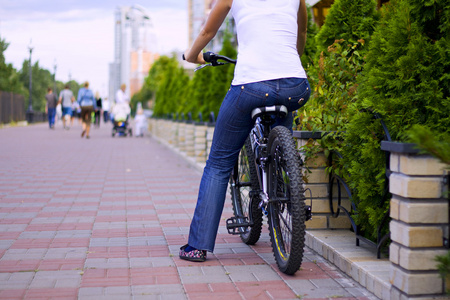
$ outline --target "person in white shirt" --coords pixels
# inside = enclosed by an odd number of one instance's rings
[[[142,108],[138,108],[136,115],[134,118],[135,124],[135,135],[138,137],[143,137],[147,127],[147,119]]]
[[[118,104],[119,103],[125,103],[123,102],[129,103],[130,100],[127,94],[125,93],[126,89],[126,84],[122,84],[119,90],[117,91],[116,96],[115,102]]]

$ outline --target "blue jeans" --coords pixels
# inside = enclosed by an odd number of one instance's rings
[[[48,108],[48,117],[49,127],[52,128],[54,127],[55,122],[56,108]]]
[[[258,107],[283,104],[291,111],[297,110],[308,101],[310,94],[310,87],[307,79],[295,78],[280,79],[247,84],[231,87],[223,101],[217,119],[210,154],[205,166],[200,185],[197,203],[190,228],[188,244],[196,249],[213,251],[219,224],[224,205],[230,173],[247,138],[254,124],[251,117],[251,111]],[[289,113],[287,118],[277,120],[275,125],[283,125],[292,131],[293,116]]]
[[[71,116],[72,114],[72,108],[70,107],[64,107],[63,105],[62,109],[62,113],[63,119],[65,115],[67,115]]]

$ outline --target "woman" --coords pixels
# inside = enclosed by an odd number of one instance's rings
[[[86,137],[88,140],[90,137],[90,132],[91,116],[93,111],[97,108],[96,103],[93,92],[89,88],[89,82],[85,82],[84,87],[80,88],[78,92],[78,96],[77,101],[81,108],[82,130],[81,137],[87,136]]]
[[[205,64],[202,51],[215,35],[230,10],[236,24],[238,41],[238,54],[234,77],[231,87],[222,103],[217,120],[210,154],[203,173],[196,207],[190,228],[188,244],[181,247],[179,255],[181,259],[200,262],[206,260],[206,251],[213,252],[218,228],[224,204],[230,173],[242,147],[253,125],[251,112],[255,107],[283,104],[291,111],[297,110],[308,101],[310,94],[310,87],[300,60],[306,42],[307,14],[305,0],[218,0],[206,22],[204,27],[190,49],[185,52],[185,59],[190,63]],[[277,125],[282,125],[292,130],[293,117],[291,113],[287,118],[277,121]]]

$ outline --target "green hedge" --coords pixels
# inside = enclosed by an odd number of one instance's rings
[[[207,117],[212,112],[217,116],[222,101],[231,83],[234,71],[234,65],[230,64],[224,66],[213,68],[205,68],[191,75],[179,65],[177,57],[173,57],[161,56],[153,65],[141,91],[134,96],[132,100],[133,104],[137,102],[147,103],[149,99],[153,100],[153,107],[154,115],[158,117],[166,117],[171,114],[173,116],[191,113],[194,120],[199,120],[199,114],[202,114],[203,120],[207,121]],[[219,53],[232,58],[236,58],[237,53],[232,44],[230,34],[225,34],[223,48]]]
[[[301,113],[301,126],[317,130],[340,130],[339,139],[325,139],[321,144],[326,150],[336,149],[343,155],[343,159],[333,169],[345,177],[352,190],[353,200],[357,203],[358,213],[354,217],[366,236],[375,240],[377,228],[389,207],[389,200],[383,197],[385,181],[385,154],[380,148],[380,143],[385,135],[379,119],[374,119],[374,113],[381,115],[388,128],[393,139],[397,141],[407,142],[412,141],[420,143],[424,136],[423,131],[433,134],[435,140],[427,143],[429,150],[442,153],[442,148],[449,144],[450,112],[450,62],[449,25],[450,3],[443,0],[425,1],[392,0],[381,9],[382,16],[369,38],[359,45],[352,40],[339,41],[327,49],[317,61],[316,68],[318,75],[315,79],[316,87],[313,99]],[[342,9],[336,10],[334,6],[344,7],[343,2],[354,2],[341,0],[335,2],[326,21],[336,20],[331,13],[336,12],[342,17]],[[363,60],[355,60],[356,50],[359,58],[363,55]],[[344,75],[354,73],[353,79]],[[360,9],[361,13],[371,9]],[[340,19],[344,24],[348,21]]]

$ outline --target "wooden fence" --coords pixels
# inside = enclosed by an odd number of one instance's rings
[[[6,92],[0,91],[0,124],[4,124],[14,122],[23,121],[26,119],[25,108],[25,100],[23,95],[15,94],[10,92]]]

